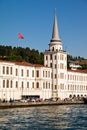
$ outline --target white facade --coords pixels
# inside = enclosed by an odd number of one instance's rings
[[[26,63],[20,62],[12,63],[10,62],[0,61],[0,97],[1,101],[3,99],[7,100],[14,99],[21,99],[22,96],[41,96],[39,97],[45,99],[45,97],[49,98],[53,95],[51,95],[52,91],[51,86],[52,86],[51,79],[51,70],[50,68],[38,65],[34,65]]]
[[[77,95],[81,96],[85,96],[86,95],[87,97],[87,70],[86,72],[84,71],[82,72],[78,70],[76,71],[68,71],[67,79],[68,77],[67,82],[67,86],[68,84],[67,88],[68,92],[68,96],[71,95],[72,95],[75,96],[73,95],[79,96]]]
[[[67,70],[67,52],[63,51],[62,43],[59,36],[57,23],[56,14],[54,16],[54,22],[53,29],[52,38],[49,45],[49,50],[46,50],[44,53],[44,66],[40,65],[36,65],[22,62],[15,62],[15,63],[4,61],[0,61],[0,98],[1,100],[6,99],[4,100],[16,99],[20,99],[23,97],[27,97],[25,98],[32,97],[39,97],[44,99],[54,97],[58,97],[62,99],[67,98],[70,96],[87,96],[87,71],[75,70]]]

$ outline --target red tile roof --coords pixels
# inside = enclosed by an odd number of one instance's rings
[[[87,70],[70,70],[68,69],[69,72],[74,72],[83,73],[87,73]]]
[[[14,62],[2,60],[0,60],[0,62],[12,63],[16,65],[22,66],[26,66],[37,67],[45,67],[43,65],[37,64],[33,64],[26,62]]]

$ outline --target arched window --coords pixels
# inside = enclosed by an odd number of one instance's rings
[[[12,67],[10,67],[10,73],[12,76]]]
[[[3,88],[5,88],[5,80],[3,80]]]
[[[36,83],[36,88],[39,88],[39,82]]]
[[[13,87],[13,83],[11,79],[10,84],[11,89]]]
[[[7,88],[9,88],[9,80],[7,80]]]
[[[23,80],[21,84],[22,90],[24,87],[24,85]]]
[[[9,74],[9,67],[7,67],[6,70],[6,74]]]
[[[27,82],[27,88],[29,88],[29,82]]]
[[[52,51],[54,51],[54,47],[53,46]]]
[[[46,90],[48,86],[47,83],[46,81],[46,83]]]
[[[16,81],[16,88],[18,88],[18,81]]]
[[[5,74],[5,67],[3,65],[3,74]]]

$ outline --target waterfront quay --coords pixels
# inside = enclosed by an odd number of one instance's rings
[[[12,102],[0,103],[0,109],[4,109],[13,108],[19,108],[28,107],[32,107],[45,106],[59,105],[72,105],[85,104],[85,102],[83,101],[63,101],[62,100],[58,101],[54,102],[55,101],[47,102],[44,101],[40,102]]]

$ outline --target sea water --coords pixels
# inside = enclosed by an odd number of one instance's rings
[[[60,105],[58,106],[49,106],[35,107],[23,108],[5,109],[0,109],[0,130],[87,130],[87,105]]]

